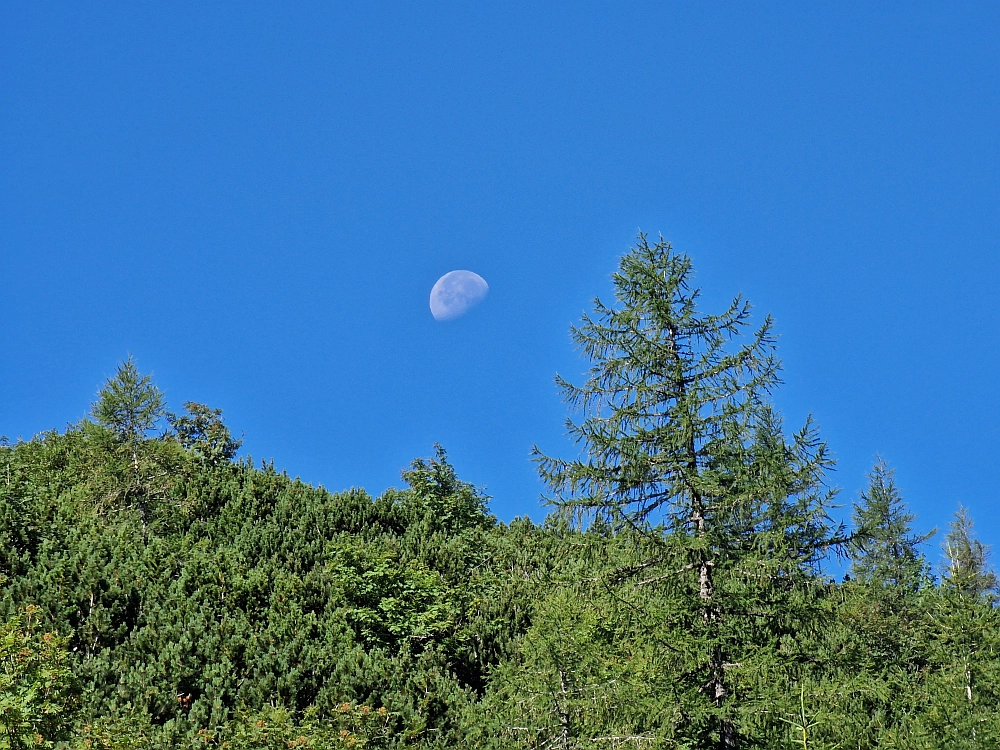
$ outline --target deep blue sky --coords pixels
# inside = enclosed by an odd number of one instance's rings
[[[399,482],[399,469],[442,442],[464,478],[488,489],[498,516],[543,515],[529,447],[568,454],[553,374],[583,371],[567,332],[595,295],[609,296],[609,275],[639,229],[664,236],[693,258],[709,309],[740,292],[776,318],[786,383],[775,399],[793,427],[812,412],[840,462],[833,478],[851,501],[878,451],[891,463],[922,528],[944,527],[960,501],[969,507],[985,542],[1000,542],[996,476],[1000,435],[998,281],[1000,6],[995,3],[376,3],[7,3],[0,10],[0,342],[0,433],[23,437],[82,418],[99,385],[128,351],[156,378],[174,408],[191,399],[221,407],[250,454],[334,490],[356,485],[378,492]],[[471,269],[491,283],[489,299],[460,320],[437,324],[427,308],[431,284],[452,269]]]

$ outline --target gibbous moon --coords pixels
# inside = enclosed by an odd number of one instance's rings
[[[466,270],[456,270],[443,275],[434,285],[430,294],[430,307],[433,317],[439,321],[451,320],[462,315],[485,298],[489,290],[487,282],[477,274]]]

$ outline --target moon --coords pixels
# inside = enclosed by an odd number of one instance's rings
[[[476,273],[465,270],[456,270],[443,275],[434,285],[430,294],[430,307],[433,317],[439,321],[446,321],[459,317],[484,299],[488,293],[489,287],[486,281]]]

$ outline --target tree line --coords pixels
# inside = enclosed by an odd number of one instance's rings
[[[488,498],[457,476],[443,449],[403,471],[404,487],[373,498],[360,489],[332,494],[244,456],[218,410],[193,402],[170,414],[156,385],[129,357],[100,392],[88,417],[64,430],[0,445],[0,739],[0,747],[173,748],[719,748],[987,748],[1000,746],[1000,651],[995,578],[967,511],[960,508],[943,542],[944,563],[936,568],[924,554],[931,533],[917,532],[888,464],[877,460],[846,524],[833,519],[837,493],[826,478],[833,462],[813,423],[788,431],[772,403],[780,372],[770,318],[752,328],[749,303],[738,297],[719,314],[701,311],[690,258],[641,234],[613,276],[615,300],[595,306],[571,332],[592,366],[581,384],[556,379],[572,411],[566,427],[581,449],[574,460],[533,452],[551,508],[545,522],[499,522],[489,511]]]

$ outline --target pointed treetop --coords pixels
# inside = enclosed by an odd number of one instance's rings
[[[966,596],[977,598],[995,595],[998,587],[998,578],[989,565],[989,547],[974,537],[972,520],[967,508],[959,506],[943,545],[945,560],[943,568],[944,583]]]
[[[417,458],[411,464],[410,468],[402,472],[402,477],[409,486],[409,507],[419,514],[432,517],[434,525],[456,532],[467,528],[491,526],[495,520],[488,512],[487,497],[479,493],[471,483],[460,480],[454,468],[449,461],[445,449],[439,444],[434,444],[435,456],[429,459]]]
[[[915,516],[907,511],[904,501],[895,483],[894,470],[879,456],[869,475],[869,485],[854,505],[853,518],[856,531],[851,551],[851,573],[857,579],[867,583],[901,586],[914,590],[928,579],[927,565],[919,547],[937,532],[933,531],[922,535],[913,533],[912,526]]]
[[[97,401],[92,405],[91,414],[98,423],[110,429],[124,442],[137,442],[143,439],[166,413],[163,394],[152,382],[151,375],[142,375],[139,371],[134,358],[131,354],[120,364],[114,377],[110,378],[99,392]]]
[[[578,386],[556,376],[565,400],[582,415],[580,421],[567,420],[568,433],[584,449],[584,457],[570,462],[548,457],[535,447],[534,457],[542,477],[553,492],[552,502],[582,519],[603,515],[617,524],[655,525],[671,517],[689,517],[692,504],[699,506],[725,491],[719,485],[723,456],[748,441],[779,378],[770,317],[754,332],[750,332],[750,305],[738,295],[721,314],[709,314],[697,309],[699,291],[691,287],[692,261],[661,238],[653,244],[642,233],[634,246],[623,256],[613,280],[617,305],[609,306],[595,299],[593,315],[584,315],[580,324],[571,329],[575,342],[592,363],[586,381]]]

